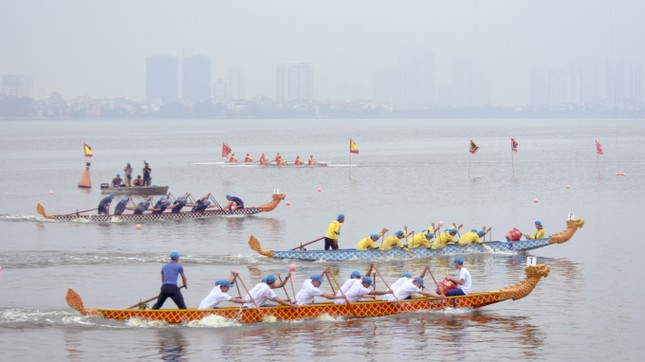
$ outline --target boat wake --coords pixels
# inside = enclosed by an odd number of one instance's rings
[[[8,215],[4,214],[6,215],[0,215],[0,220],[7,221],[15,221],[19,222],[23,221],[27,221],[34,222],[32,221],[43,222],[57,222],[54,220],[52,220],[44,218],[40,216],[32,215]]]

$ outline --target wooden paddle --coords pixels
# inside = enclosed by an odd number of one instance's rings
[[[312,244],[316,242],[324,239],[324,237],[320,237],[320,238],[313,240],[304,244],[301,243],[301,245],[297,247],[290,249],[291,250],[301,250],[306,246]]]
[[[158,299],[159,296],[157,294],[157,296],[150,298],[144,301],[140,301],[140,302],[127,308],[128,309],[132,309],[139,306],[140,307],[147,303],[152,301]],[[183,285],[182,286],[178,288],[180,289],[184,288],[187,286]]]
[[[381,279],[388,290],[391,290],[388,284],[382,276],[381,274],[376,267],[372,265],[373,270],[378,274]],[[394,294],[393,292],[392,294],[394,298],[397,302],[399,301]]]
[[[327,274],[328,279],[330,275],[344,299],[350,310],[350,311],[354,317],[357,317],[357,315],[352,304],[353,303],[350,303],[347,297],[343,291],[341,289],[335,277],[331,272],[332,271],[328,270],[324,273]],[[331,286],[331,281],[330,284]]]
[[[292,299],[290,298],[286,288],[281,277],[279,273],[277,273],[278,279],[282,285],[282,287],[285,293],[287,300],[292,301]],[[295,294],[294,297],[295,299]],[[290,277],[289,279],[291,279]]]
[[[261,309],[259,307],[255,300],[249,292],[244,283],[241,277],[239,280],[245,290],[245,291],[256,308],[264,320],[265,315]]]
[[[64,214],[64,216],[74,215],[82,213],[84,213],[92,211],[95,211],[99,208],[95,208],[91,209],[85,210],[73,212],[72,213]]]

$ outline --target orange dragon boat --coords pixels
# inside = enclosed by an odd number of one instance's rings
[[[215,315],[223,317],[241,323],[252,323],[261,322],[268,318],[278,320],[300,320],[316,318],[325,315],[350,318],[378,317],[418,311],[443,309],[448,307],[461,308],[478,308],[508,300],[515,300],[523,298],[530,294],[541,279],[549,274],[550,266],[542,264],[534,266],[527,266],[525,270],[526,278],[520,282],[494,291],[472,293],[464,296],[449,297],[445,299],[425,297],[421,297],[393,302],[378,300],[341,304],[327,303],[320,303],[301,306],[297,308],[282,305],[253,308],[229,307],[208,310],[186,309],[162,309],[158,310],[142,309],[91,309],[85,308],[81,296],[72,289],[68,290],[66,299],[69,306],[84,315],[94,315],[109,319],[126,320],[134,318],[155,321],[164,321],[168,323],[184,323]]]

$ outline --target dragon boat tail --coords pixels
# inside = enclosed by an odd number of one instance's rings
[[[106,215],[86,214],[78,212],[66,214],[48,214],[43,206],[39,203],[36,208],[37,212],[46,219],[62,221],[108,222],[141,222],[161,220],[203,219],[211,217],[237,215],[251,215],[263,212],[268,212],[274,210],[281,201],[285,199],[286,194],[282,193],[273,193],[271,201],[256,207],[246,207],[233,210],[215,209],[209,209],[197,212],[188,211],[175,213],[168,211],[158,214],[149,213],[139,214]]]
[[[261,322],[268,318],[278,320],[299,320],[316,318],[324,315],[347,318],[361,318],[386,316],[410,312],[441,309],[450,307],[455,308],[477,308],[508,300],[516,300],[526,297],[531,293],[542,278],[548,276],[551,266],[540,264],[534,266],[526,266],[525,271],[525,279],[515,284],[507,286],[499,290],[474,293],[462,296],[449,297],[445,299],[425,297],[421,297],[393,302],[379,300],[340,304],[324,303],[301,306],[297,308],[279,305],[256,308],[227,307],[207,310],[187,309],[162,309],[158,310],[142,309],[89,309],[85,307],[79,294],[72,289],[68,290],[66,299],[69,306],[84,315],[94,315],[109,319],[124,320],[135,318],[147,320],[162,321],[169,323],[184,323],[204,318],[212,315],[219,316],[241,323],[252,323]]]
[[[458,255],[478,253],[503,252],[516,252],[527,251],[555,244],[561,244],[569,241],[576,231],[584,226],[584,219],[570,219],[566,222],[567,228],[546,238],[530,240],[523,240],[511,242],[507,241],[494,241],[477,244],[464,245],[450,244],[443,248],[435,250],[423,247],[410,249],[411,253],[398,248],[385,251],[377,249],[363,250],[348,249],[328,250],[309,250],[299,247],[288,250],[266,250],[262,248],[259,240],[251,234],[248,243],[251,249],[264,256],[281,259],[289,259],[311,261],[333,261],[376,260],[399,259],[424,259],[446,255]]]

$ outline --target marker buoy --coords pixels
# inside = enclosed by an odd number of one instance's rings
[[[296,265],[294,264],[290,264],[289,267],[289,271],[291,272],[295,272],[296,270]]]
[[[142,225],[140,224],[138,224],[135,226],[136,230],[141,230],[142,229]]]
[[[48,193],[49,195],[53,195],[55,193],[53,191],[49,191]]]
[[[443,227],[444,224],[443,221],[438,221],[437,224],[439,228]]]
[[[565,186],[566,189],[570,189],[570,185],[568,184],[566,185]]]
[[[618,172],[617,171],[616,176],[624,176],[626,175],[622,172]]]
[[[538,203],[538,199],[536,198],[534,198],[533,201],[533,203]]]
[[[291,202],[290,201],[286,201],[285,205],[286,203],[286,206],[291,206]]]

